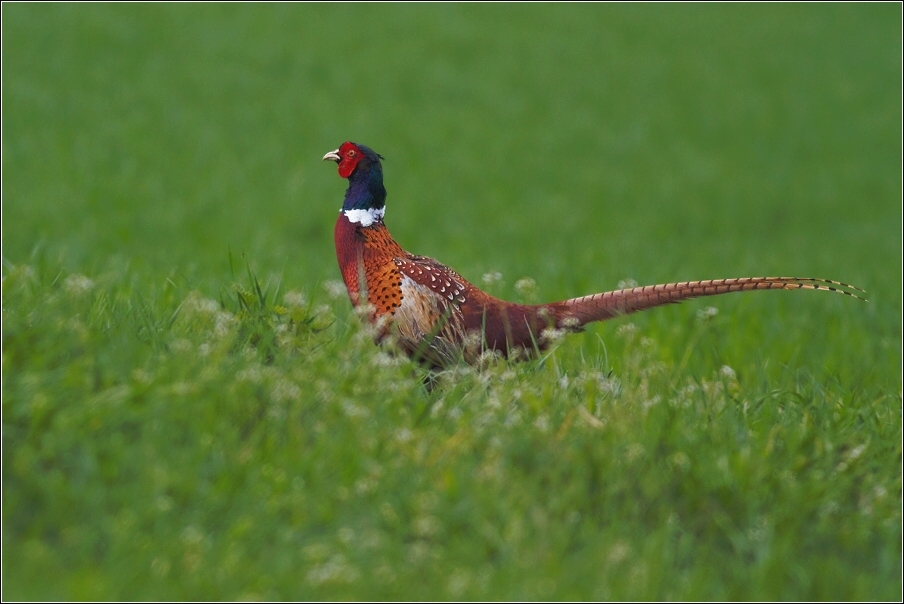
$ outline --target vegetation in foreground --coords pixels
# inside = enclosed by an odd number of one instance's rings
[[[630,322],[618,327],[619,369],[613,371],[605,358],[588,358],[563,370],[556,350],[541,361],[508,364],[488,356],[479,368],[462,367],[439,375],[431,391],[421,385],[422,370],[373,346],[372,335],[333,304],[313,305],[302,292],[269,293],[255,281],[224,291],[222,302],[170,290],[142,300],[115,274],[94,281],[82,275],[46,274],[23,265],[9,269],[4,280],[4,510],[6,596],[15,598],[136,599],[392,599],[464,598],[469,599],[776,599],[894,599],[900,567],[900,471],[901,416],[899,400],[869,385],[852,391],[790,371],[777,384],[743,380],[728,366],[699,379],[661,361],[654,342]],[[703,312],[695,329],[705,333],[713,314]]]

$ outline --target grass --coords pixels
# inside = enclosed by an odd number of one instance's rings
[[[7,599],[710,599],[897,600],[901,598],[901,38],[898,6],[281,6],[3,5],[3,596]],[[427,391],[417,367],[376,347],[340,290],[330,231],[345,185],[319,157],[350,138],[386,155],[387,223],[403,247],[444,261],[466,276],[504,296],[552,300],[615,288],[622,279],[646,283],[748,275],[799,274],[839,279],[868,289],[870,303],[814,292],[764,292],[689,303],[610,322],[566,339],[543,361],[454,368]]]

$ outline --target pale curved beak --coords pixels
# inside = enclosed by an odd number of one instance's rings
[[[339,162],[341,158],[340,157],[337,149],[324,155],[322,159],[325,161],[328,160]]]

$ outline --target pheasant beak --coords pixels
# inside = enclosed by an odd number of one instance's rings
[[[337,162],[341,160],[338,149],[335,150],[328,153],[323,156],[323,161],[330,160]]]

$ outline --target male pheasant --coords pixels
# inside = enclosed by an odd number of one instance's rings
[[[401,348],[413,358],[438,369],[463,360],[472,364],[484,350],[494,350],[507,357],[519,350],[523,357],[542,349],[549,344],[547,329],[578,331],[586,324],[692,298],[761,289],[799,289],[828,290],[860,298],[833,285],[863,291],[839,282],[824,279],[775,277],[725,279],[674,283],[623,289],[540,305],[521,305],[500,300],[480,290],[453,270],[430,258],[408,253],[393,239],[383,221],[386,197],[380,155],[363,145],[345,141],[337,150],[327,153],[322,159],[338,162],[338,174],[350,182],[335,228],[334,237],[340,269],[352,303],[357,308],[365,305],[370,321],[378,326],[379,338],[394,337]]]

